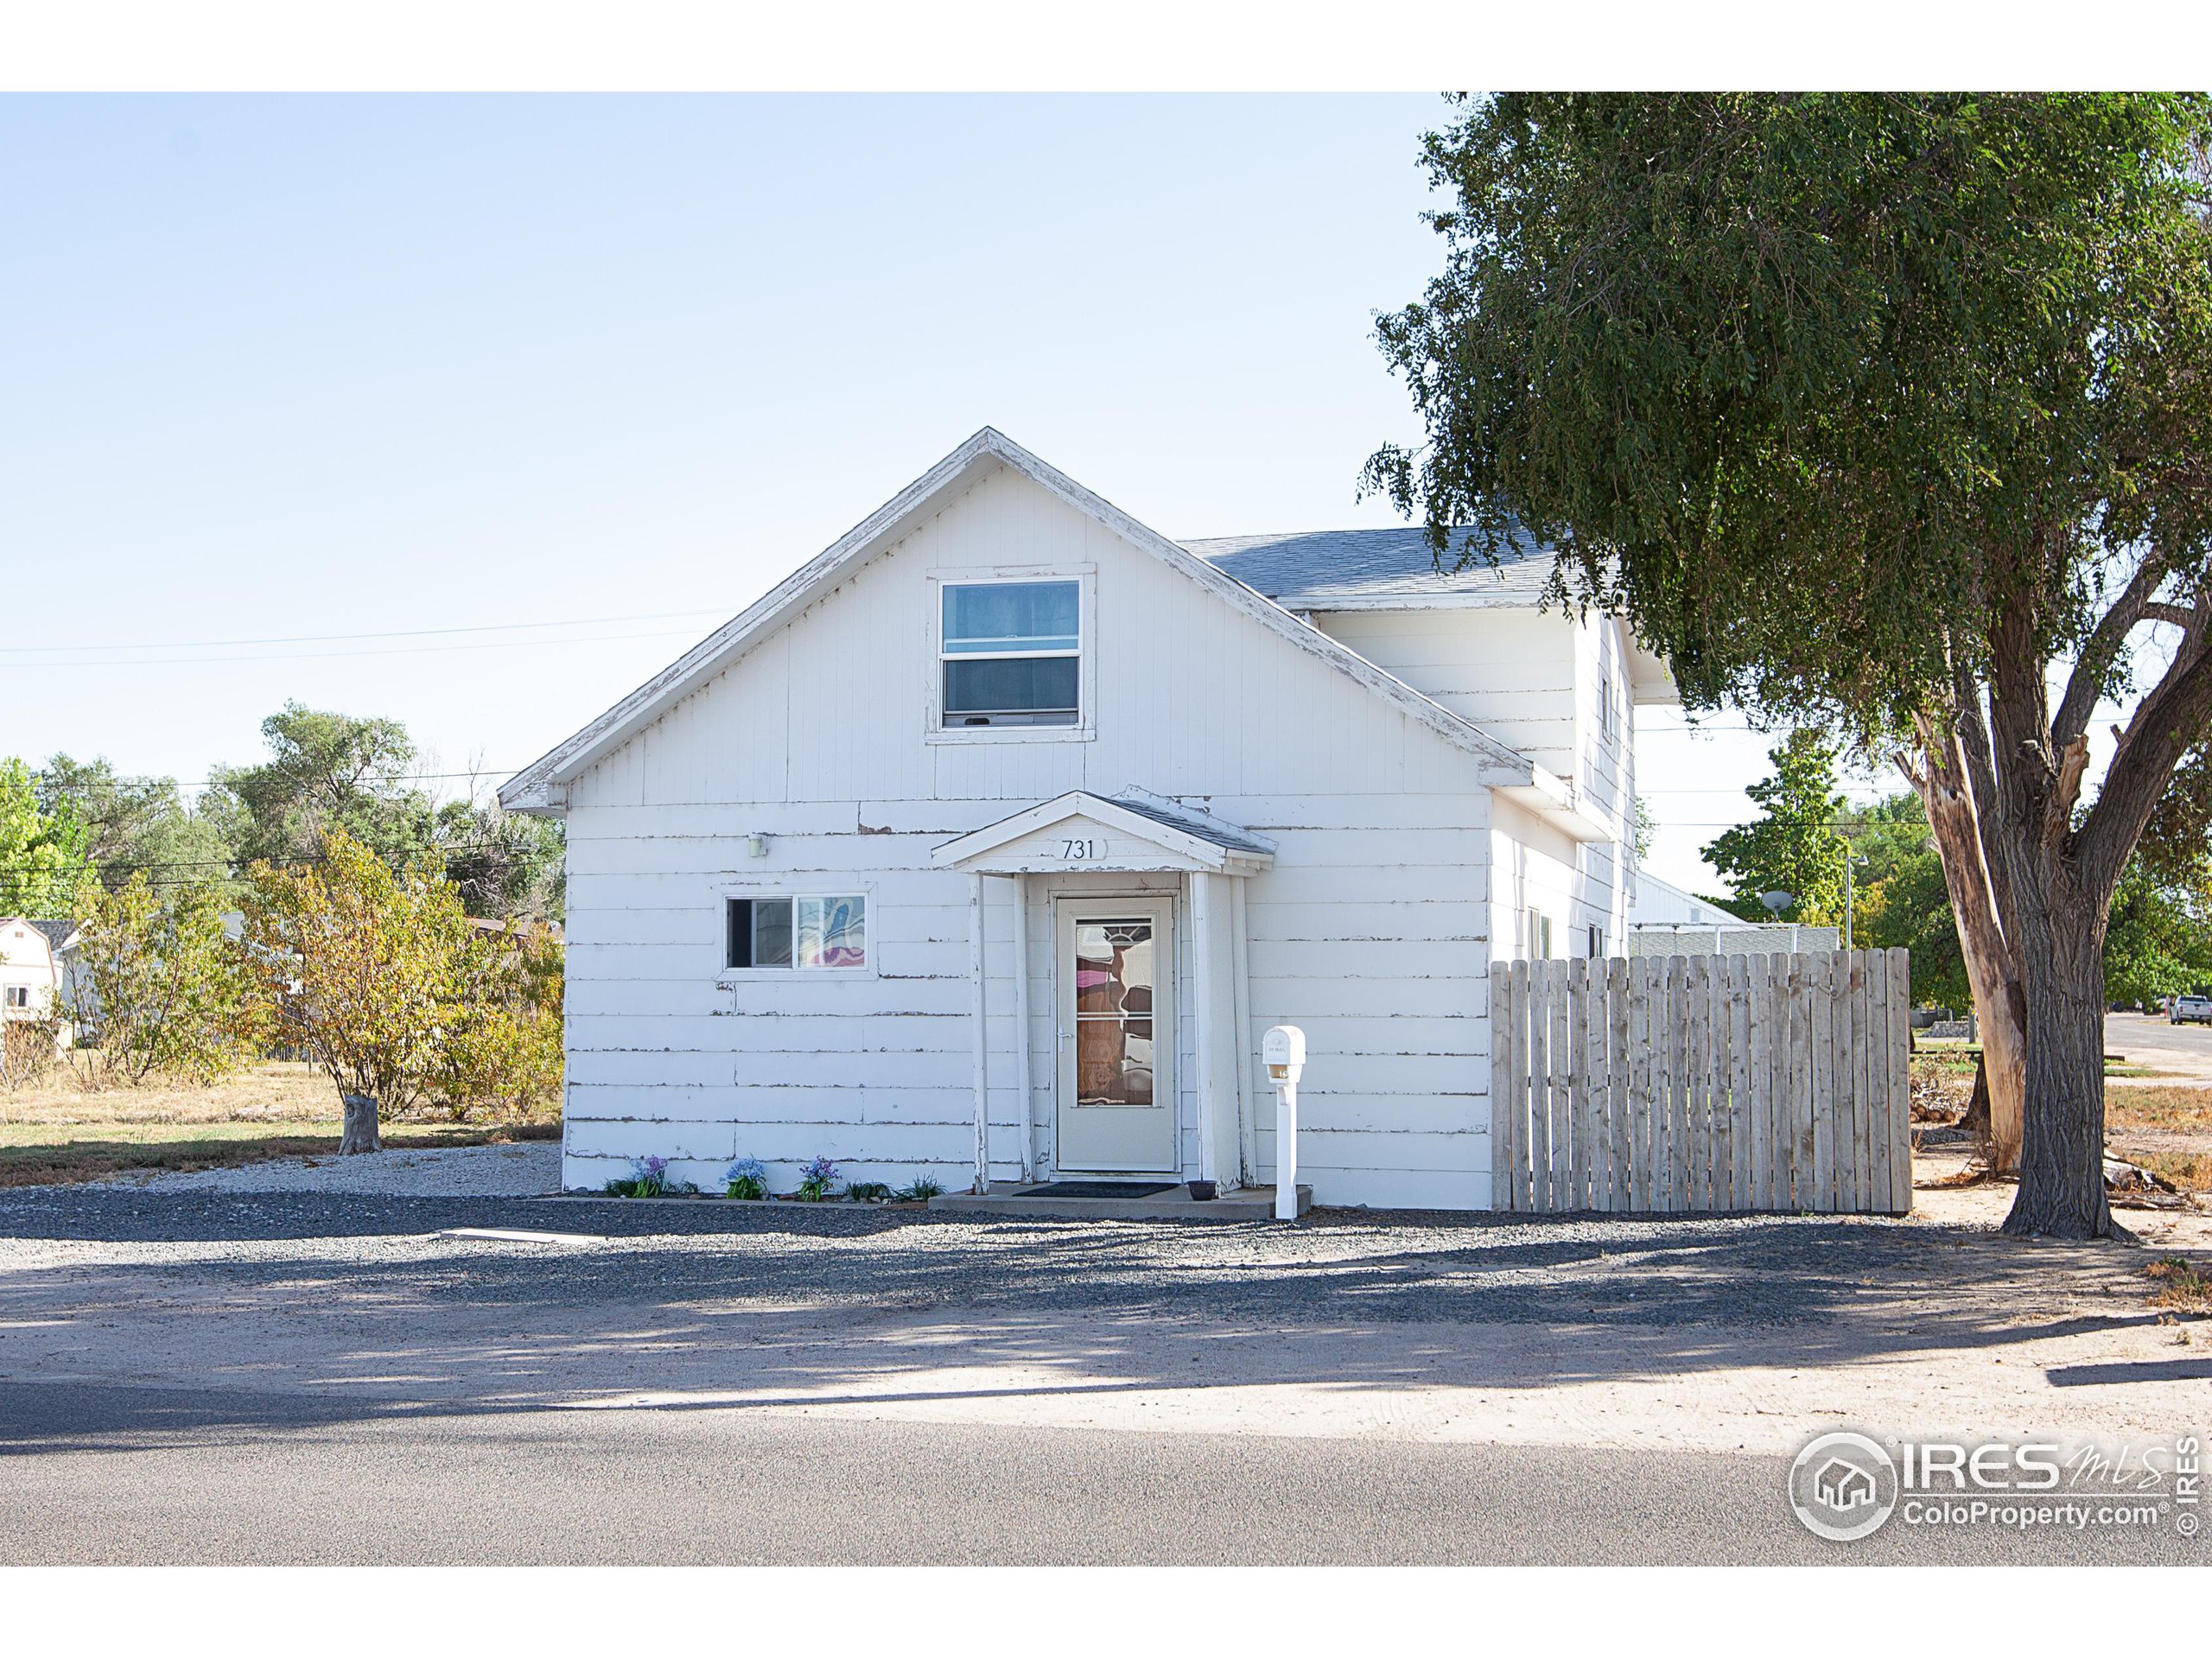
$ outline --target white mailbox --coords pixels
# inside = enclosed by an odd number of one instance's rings
[[[1271,1027],[1263,1037],[1262,1058],[1278,1093],[1275,1141],[1276,1192],[1274,1212],[1279,1220],[1295,1220],[1297,1213],[1297,1084],[1306,1058],[1306,1034],[1296,1026]]]

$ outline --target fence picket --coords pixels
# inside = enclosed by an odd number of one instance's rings
[[[1629,1156],[1630,1127],[1629,1067],[1630,993],[1627,961],[1615,958],[1607,963],[1609,1062],[1609,1118],[1608,1209],[1618,1213],[1630,1209]]]
[[[1638,1213],[1650,1210],[1650,1108],[1653,1077],[1650,1038],[1654,976],[1661,964],[1655,958],[1637,958],[1627,963],[1631,990],[1630,1066],[1630,1209]]]
[[[1890,1171],[1890,1214],[1904,1215],[1912,1209],[1911,1144],[1909,1103],[1910,993],[1909,951],[1902,946],[1887,950],[1887,1016],[1885,1041],[1887,1155]]]
[[[1750,963],[1742,954],[1730,957],[1730,979],[1732,991],[1730,1030],[1730,1210],[1747,1211],[1754,1207],[1751,1179],[1751,1154],[1750,1112],[1751,988]]]
[[[1548,1186],[1551,1151],[1549,1129],[1548,978],[1542,962],[1530,963],[1528,987],[1529,1098],[1529,1146],[1531,1211],[1544,1212],[1550,1209]]]
[[[1586,1038],[1588,1013],[1586,960],[1574,957],[1564,963],[1566,1020],[1564,1030],[1567,1078],[1567,1156],[1562,1164],[1567,1177],[1567,1194],[1557,1208],[1574,1212],[1587,1208],[1585,1196],[1587,1185],[1589,1154],[1585,1114],[1588,1092]]]
[[[1690,1162],[1688,1166],[1691,1210],[1712,1210],[1712,957],[1708,956],[1691,956],[1690,960],[1690,1074],[1686,1092],[1690,1116]]]

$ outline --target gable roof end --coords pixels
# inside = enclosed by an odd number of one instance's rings
[[[1501,741],[1452,714],[1223,570],[1139,522],[988,426],[985,426],[857,526],[634,692],[502,785],[499,798],[509,810],[557,815],[566,809],[566,785],[677,702],[734,664],[752,645],[855,568],[917,528],[945,498],[997,467],[1010,467],[1332,668],[1358,682],[1414,720],[1484,762],[1481,782],[1528,785],[1536,772],[1530,762]]]

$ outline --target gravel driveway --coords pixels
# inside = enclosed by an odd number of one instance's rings
[[[529,1196],[556,1192],[560,1185],[561,1149],[557,1141],[402,1151],[391,1148],[374,1154],[311,1160],[275,1159],[234,1167],[115,1177],[83,1190],[103,1191],[120,1187],[162,1197],[189,1193],[319,1193],[398,1197]],[[24,1188],[27,1192],[67,1193],[74,1187]]]

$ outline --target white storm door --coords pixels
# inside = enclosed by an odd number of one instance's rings
[[[1055,973],[1058,1004],[1057,1170],[1065,1172],[1173,1174],[1179,1171],[1175,1058],[1172,899],[1061,899],[1057,907]]]

